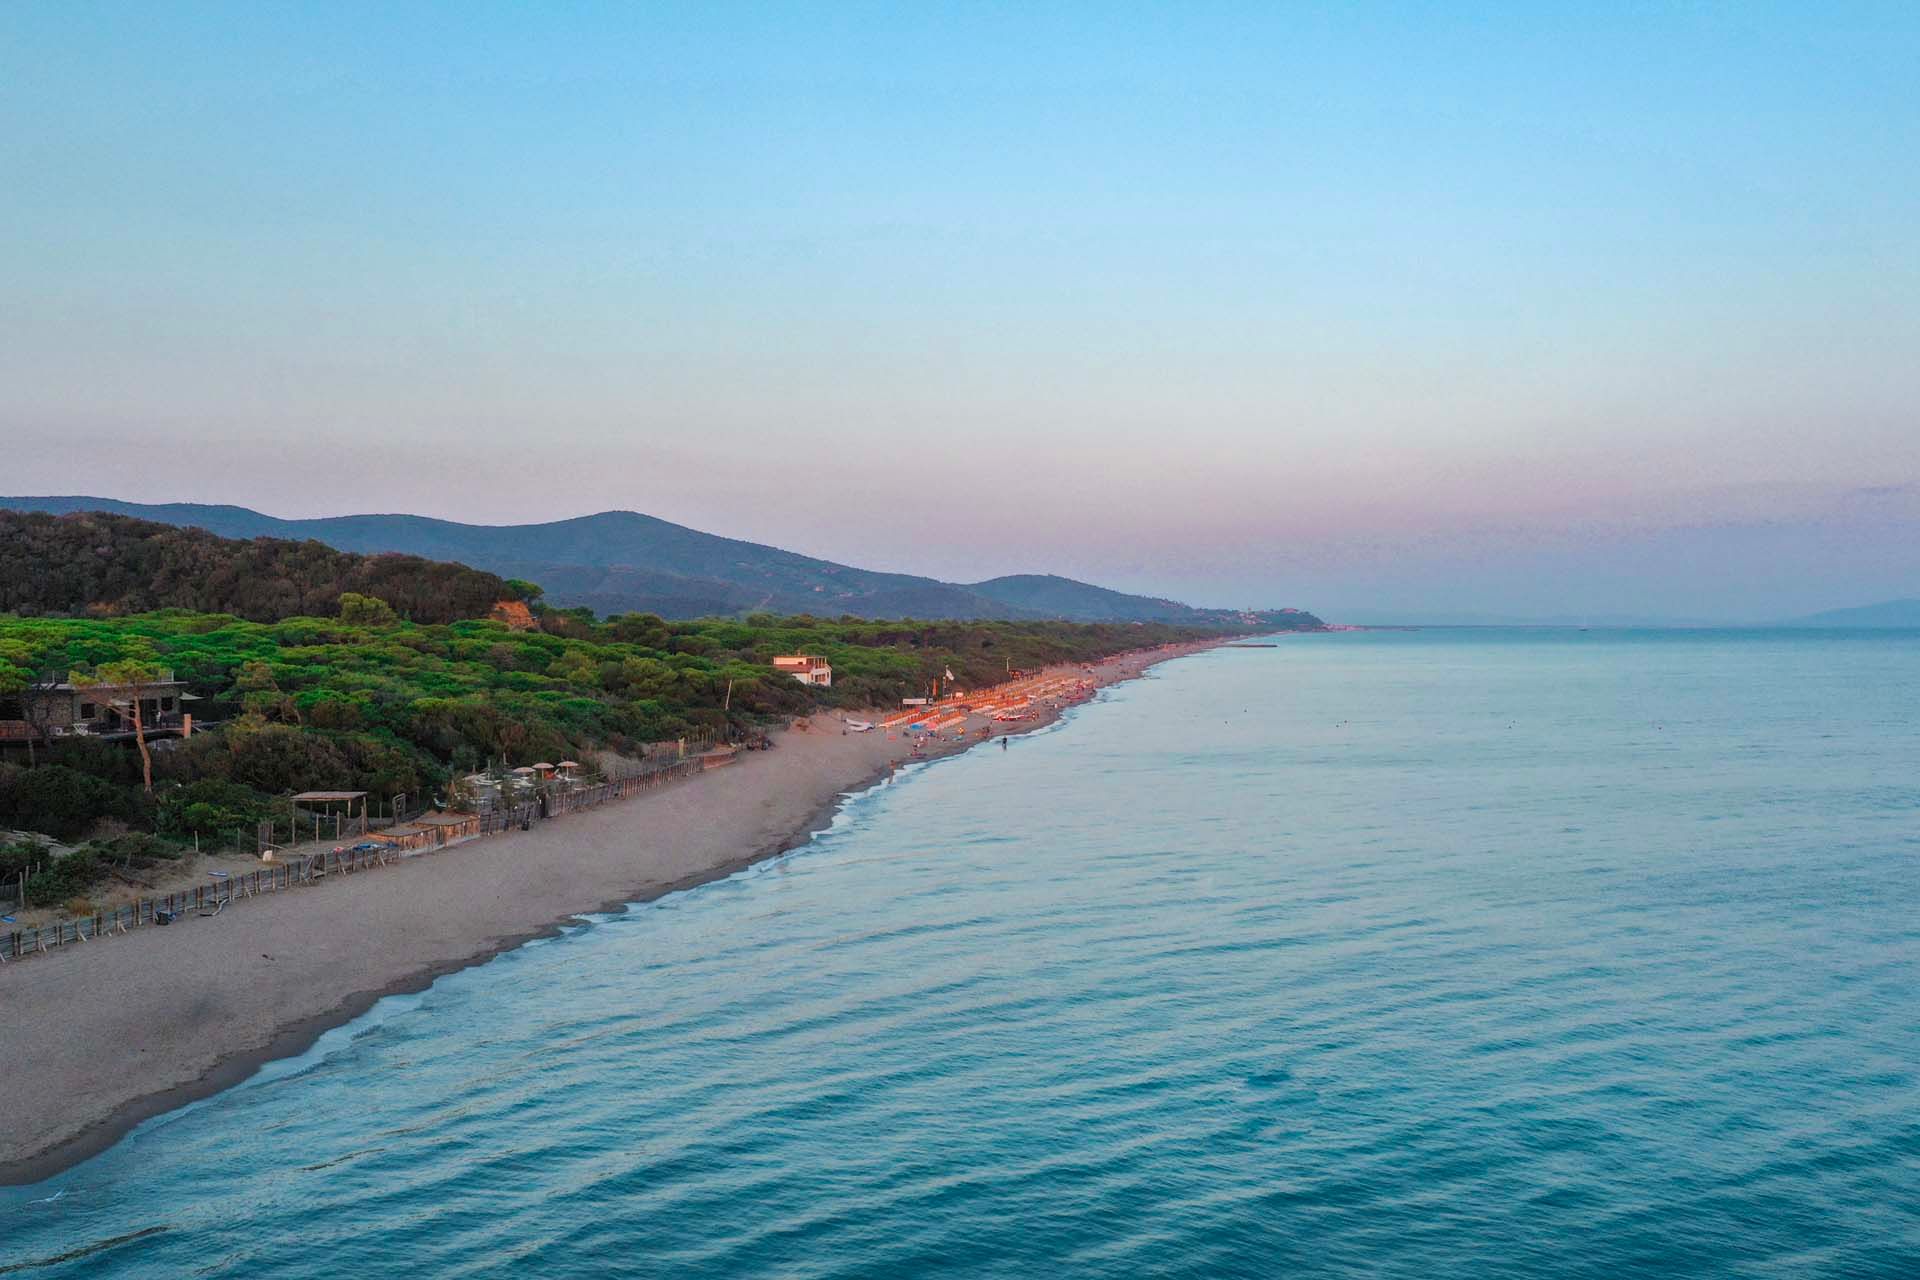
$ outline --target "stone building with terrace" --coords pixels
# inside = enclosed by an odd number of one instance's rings
[[[194,729],[190,704],[200,700],[169,670],[157,672],[154,679],[133,684],[92,683],[79,673],[44,674],[13,695],[0,696],[0,747],[76,737],[133,740],[137,707],[141,735],[148,739],[189,736]]]

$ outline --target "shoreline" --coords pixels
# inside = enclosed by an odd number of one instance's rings
[[[1005,736],[1024,735],[1057,722],[1064,706],[969,741],[942,741],[918,758],[880,731],[857,735],[783,729],[776,750],[626,801],[543,824],[537,830],[462,843],[425,858],[278,899],[255,900],[223,928],[143,932],[71,955],[34,960],[26,973],[0,972],[0,1026],[10,1030],[45,1018],[50,1025],[12,1044],[0,1080],[0,1115],[33,1117],[24,1136],[0,1135],[0,1188],[41,1183],[112,1147],[139,1124],[242,1083],[267,1063],[304,1053],[327,1031],[357,1019],[386,996],[423,991],[439,979],[560,931],[586,915],[613,913],[719,879],[803,846],[828,827],[848,799],[886,782],[902,764],[942,759]],[[556,906],[534,923],[519,918],[542,913],[538,893],[506,898],[479,879],[486,870],[542,888],[528,855],[555,848],[556,870],[578,872],[583,897],[599,882],[598,905]],[[215,975],[252,963],[256,944],[282,949],[258,955],[275,967],[244,992],[153,980],[144,953],[171,946],[184,976],[200,958]],[[1092,665],[1099,688],[1138,677],[1160,663],[1228,643],[1222,638],[1112,656]],[[391,932],[423,921],[407,909],[458,891],[492,917],[433,916],[425,940]],[[303,973],[332,961],[364,971],[333,1001],[312,993]],[[336,927],[356,904],[390,930],[369,930],[364,948]],[[668,847],[633,856],[647,819]],[[155,1068],[167,1081],[144,1091],[130,1079]],[[88,1075],[84,1065],[104,1057],[122,1070]],[[74,1010],[105,1003],[105,1016],[73,1018]],[[273,1002],[298,1003],[316,1006],[284,1016]],[[844,713],[820,712],[812,721],[827,724]]]

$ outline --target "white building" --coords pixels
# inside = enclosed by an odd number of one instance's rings
[[[772,661],[774,670],[788,674],[805,684],[830,688],[832,681],[832,669],[826,659],[817,656],[803,655],[776,656]]]

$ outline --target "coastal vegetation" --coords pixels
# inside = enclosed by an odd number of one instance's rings
[[[184,857],[189,846],[143,833],[134,832],[96,840],[56,856],[48,845],[30,838],[0,845],[0,902],[6,901],[15,885],[23,886],[26,906],[38,907],[71,902],[76,908],[100,882],[117,879],[137,884],[131,873],[178,861]]]
[[[553,760],[686,737],[721,738],[825,706],[893,705],[947,677],[962,688],[993,683],[1010,671],[1098,658],[1125,650],[1218,632],[1139,624],[831,620],[800,615],[673,621],[638,613],[598,621],[586,610],[542,610],[529,630],[482,618],[433,623],[406,620],[379,598],[343,592],[332,616],[295,616],[263,623],[227,614],[164,610],[122,617],[0,617],[0,721],[14,717],[34,680],[69,674],[77,686],[163,667],[197,697],[195,720],[213,729],[153,744],[149,761],[130,744],[74,736],[52,738],[30,762],[16,751],[0,767],[0,825],[68,841],[128,831],[172,842],[232,839],[272,813],[275,797],[306,789],[365,790],[379,800],[443,792],[451,777],[495,761]],[[776,653],[816,653],[832,662],[836,681],[830,690],[804,685],[770,668]],[[39,895],[71,896],[72,884],[44,883]],[[103,874],[125,850],[86,863]]]
[[[521,598],[519,586],[492,573],[409,555],[366,555],[337,550],[319,542],[268,538],[228,539],[204,531],[94,511],[63,516],[0,510],[0,541],[8,550],[0,560],[0,613],[116,616],[170,608],[229,614],[256,622],[333,611],[343,592],[377,598],[401,616],[428,623],[483,616],[500,600]]]
[[[368,792],[376,805],[456,795],[455,779],[488,766],[635,753],[653,743],[729,739],[816,708],[890,706],[934,687],[980,687],[1021,671],[1230,630],[1318,627],[1311,614],[1206,616],[1203,625],[1124,616],[1142,601],[1056,578],[1005,579],[1031,606],[1098,616],[1099,621],[874,619],[763,612],[677,620],[631,611],[602,619],[590,607],[552,608],[533,582],[410,555],[353,553],[316,542],[257,536],[243,540],[96,510],[61,515],[0,510],[0,727],[0,828],[76,847],[59,853],[30,842],[0,858],[0,876],[38,905],[67,900],[104,879],[130,877],[207,843],[248,846],[261,823],[290,816],[286,797],[301,790]],[[801,683],[771,667],[776,654],[825,657],[835,672],[831,689]],[[104,706],[115,712],[103,732],[67,732],[69,722]],[[743,546],[688,532],[701,556]]]

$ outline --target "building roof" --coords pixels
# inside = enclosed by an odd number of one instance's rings
[[[84,678],[78,681],[73,678],[77,673],[69,672],[67,680],[51,685],[55,691],[93,691],[132,688],[147,689],[165,686],[181,685],[185,682],[176,679],[173,670],[169,669],[156,672],[156,678],[152,680],[132,682],[108,682],[90,681]]]
[[[368,793],[364,791],[310,791],[296,794],[291,799],[296,802],[338,802],[364,798]]]

